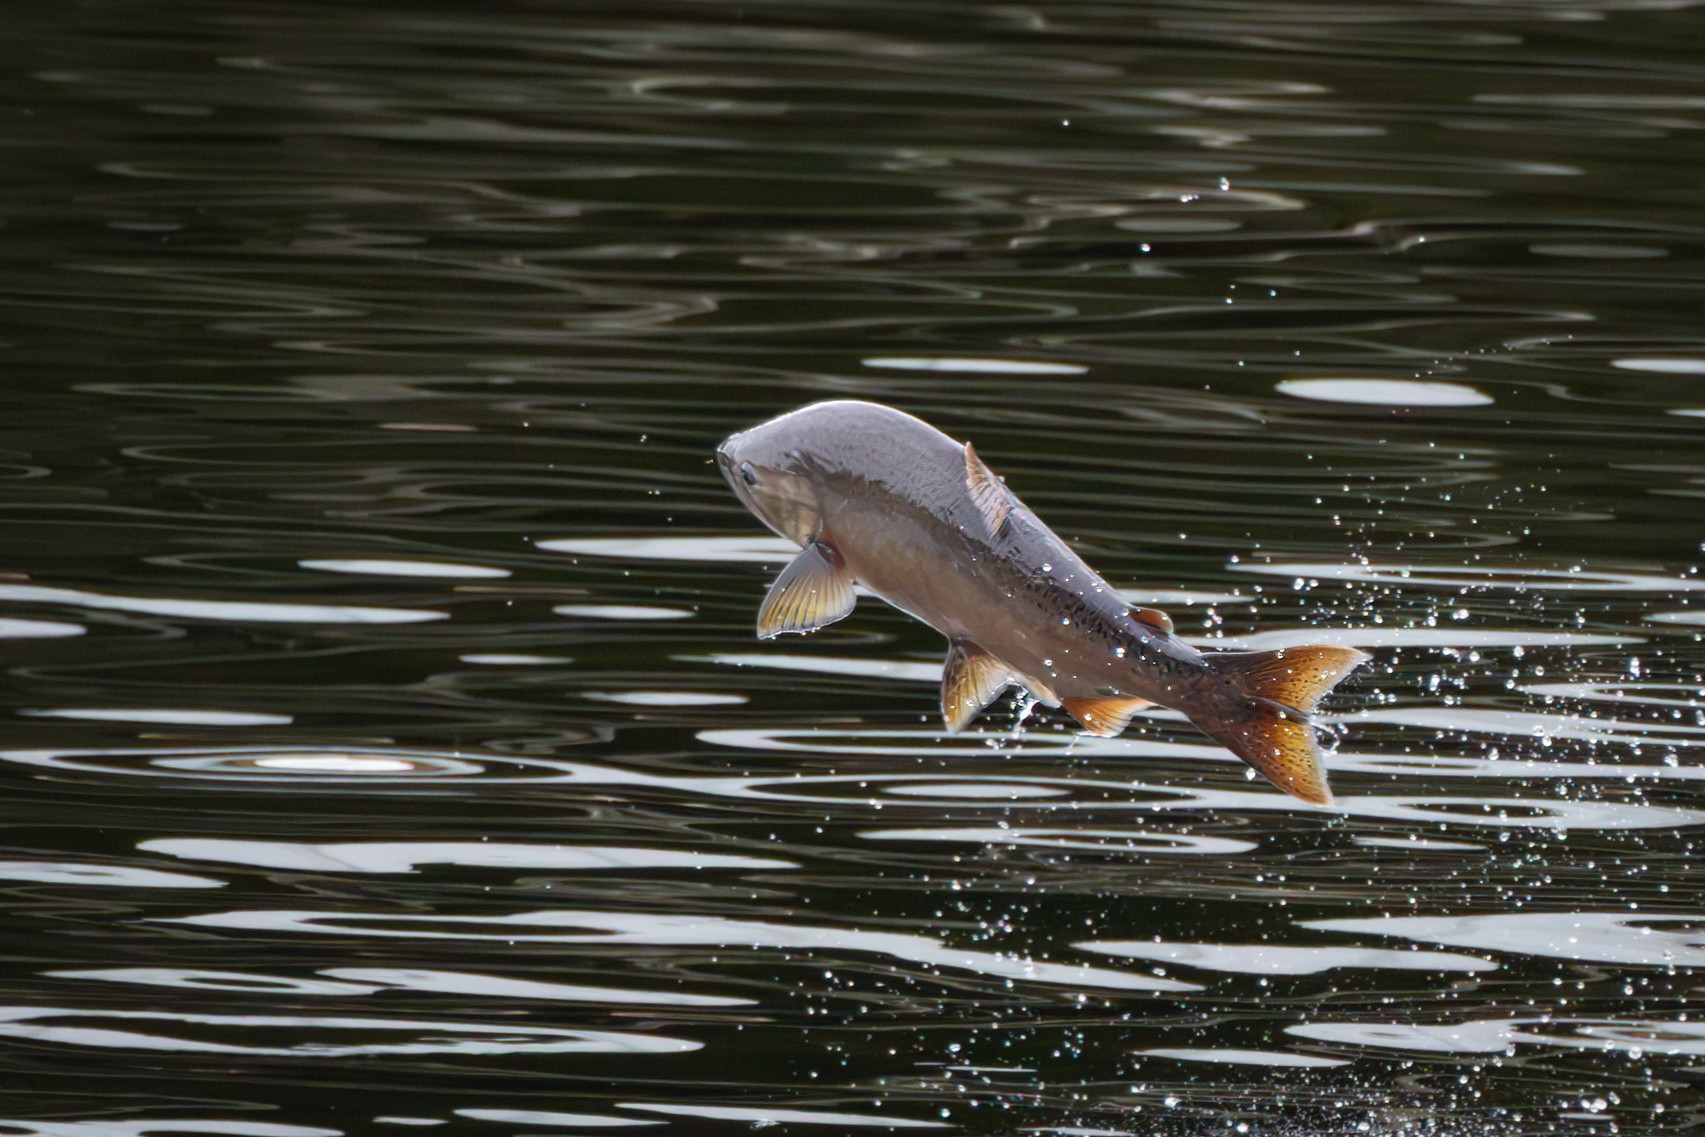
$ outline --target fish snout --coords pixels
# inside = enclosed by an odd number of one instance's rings
[[[718,447],[715,453],[716,462],[726,481],[739,493],[742,487],[739,471],[739,460],[737,456],[737,450],[741,435],[736,434],[723,441]]]

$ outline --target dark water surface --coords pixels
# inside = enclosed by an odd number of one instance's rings
[[[4,659],[0,1133],[87,1137],[634,1132],[1197,1134],[1680,1134],[1705,1130],[1705,713],[1705,524],[1705,13],[1685,0],[1471,3],[296,3],[8,4],[0,118],[0,653]],[[1378,657],[1336,703],[1335,812],[1291,802],[1164,713],[1114,741],[1078,739],[1058,713],[1000,707],[951,740],[936,730],[937,635],[875,601],[815,638],[756,643],[751,624],[782,550],[739,507],[707,459],[722,435],[817,397],[892,401],[965,438],[1106,575],[1208,642],[1273,645],[1334,636]]]

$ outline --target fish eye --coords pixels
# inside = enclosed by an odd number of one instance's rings
[[[741,462],[739,469],[740,475],[745,484],[749,487],[754,487],[757,483],[757,476],[755,470],[749,462]]]

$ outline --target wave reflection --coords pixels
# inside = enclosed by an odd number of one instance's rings
[[[867,840],[947,842],[1046,848],[1107,853],[1233,856],[1259,848],[1255,842],[1206,835],[1091,828],[1057,828],[1003,827],[912,828],[863,831],[859,836]]]
[[[1087,940],[1073,945],[1081,949],[1129,958],[1173,962],[1204,969],[1254,975],[1310,975],[1338,969],[1359,968],[1417,971],[1478,972],[1496,969],[1495,961],[1456,953],[1326,945],[1296,946],[1261,944],[1186,943],[1159,941],[1105,941]]]
[[[657,1120],[553,1111],[471,1107],[455,1109],[454,1115],[475,1120],[498,1122],[503,1124],[579,1128],[607,1128],[649,1126],[663,1123]]]
[[[1442,1024],[1347,1022],[1297,1024],[1285,1029],[1294,1036],[1327,1042],[1417,1052],[1478,1054],[1515,1052],[1518,1045],[1534,1045],[1554,1049],[1621,1052],[1631,1057],[1653,1056],[1697,1057],[1705,1055],[1705,1024],[1680,1017],[1672,1019],[1628,1018],[1624,1019],[1560,1016],[1491,1019]]]
[[[614,1004],[628,1006],[728,1007],[752,1005],[749,999],[661,990],[580,985],[467,972],[396,967],[348,967],[325,969],[317,973],[328,978],[303,978],[266,974],[163,967],[130,967],[46,971],[42,974],[54,977],[241,994],[337,997],[368,996],[391,991],[408,991],[568,1003]]]
[[[274,623],[377,624],[399,624],[435,621],[448,618],[448,613],[433,610],[271,602],[198,600],[137,597],[31,585],[0,583],[0,601],[28,602],[215,621]]]
[[[11,618],[0,618],[0,639],[68,638],[85,634],[88,630],[81,625],[69,624],[53,621]]]
[[[54,861],[0,860],[0,880],[14,880],[59,885],[122,888],[208,889],[225,887],[228,882],[207,877],[123,865]]]
[[[345,1137],[342,1130],[283,1123],[197,1117],[156,1117],[134,1121],[106,1118],[92,1121],[0,1119],[12,1137],[156,1137],[162,1135],[189,1133],[217,1135],[221,1137]]]
[[[485,1056],[534,1053],[673,1054],[701,1049],[701,1042],[628,1032],[565,1029],[530,1025],[291,1015],[217,1015],[141,1011],[12,1006],[0,1008],[0,1036],[80,1047],[132,1049],[169,1052],[320,1059],[390,1055]],[[311,1041],[272,1046],[256,1042],[270,1032],[295,1036],[308,1031],[318,1036]],[[396,1037],[396,1041],[340,1043],[343,1032]],[[161,1031],[178,1028],[177,1034],[144,1030],[144,1024],[161,1024]],[[219,1035],[251,1041],[217,1041]]]
[[[965,971],[1011,980],[1111,990],[1175,992],[1201,989],[1195,985],[1144,974],[1082,965],[1066,965],[956,948],[927,935],[701,916],[577,910],[545,910],[492,917],[364,914],[295,910],[253,910],[166,919],[161,922],[216,928],[363,937],[520,943],[744,947],[849,952],[890,957],[929,968]]]
[[[504,842],[357,842],[322,844],[209,838],[147,839],[138,848],[186,859],[304,871],[365,873],[414,873],[423,865],[448,865],[518,869],[596,871],[659,869],[765,868],[782,869],[798,868],[797,863],[771,858],[635,847],[530,845]]]
[[[1697,591],[1705,588],[1705,579],[1679,574],[1673,576],[1588,569],[1578,566],[1564,569],[1505,565],[1416,565],[1316,562],[1277,562],[1273,563],[1243,563],[1233,566],[1237,571],[1310,580],[1332,580],[1414,587],[1425,586],[1461,589],[1624,593]]]
[[[577,537],[549,539],[536,542],[537,547],[546,551],[616,559],[668,560],[701,563],[713,562],[783,564],[798,554],[798,547],[783,538],[760,536],[694,536],[673,535],[665,537],[643,536],[616,538]]]
[[[1328,1068],[1346,1065],[1348,1061],[1292,1052],[1222,1048],[1153,1048],[1135,1052],[1142,1055],[1186,1061],[1282,1068]]]
[[[624,1102],[619,1107],[670,1115],[747,1123],[749,1127],[758,1129],[785,1124],[845,1127],[912,1128],[948,1128],[947,1123],[879,1115],[803,1109],[779,1106],[727,1106]]]
[[[1302,927],[1393,936],[1446,945],[1582,961],[1656,967],[1705,967],[1705,915],[1632,912],[1529,912],[1455,916],[1340,918],[1302,922]]]

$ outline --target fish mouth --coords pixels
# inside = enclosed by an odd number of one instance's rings
[[[736,450],[740,435],[735,435],[721,442],[715,453],[716,462],[725,480],[738,497],[750,508],[755,508],[749,494],[749,489],[739,475],[739,461],[736,455]]]
[[[730,438],[719,445],[715,453],[715,459],[724,477],[732,482],[735,469],[735,461],[731,449],[734,439]]]

